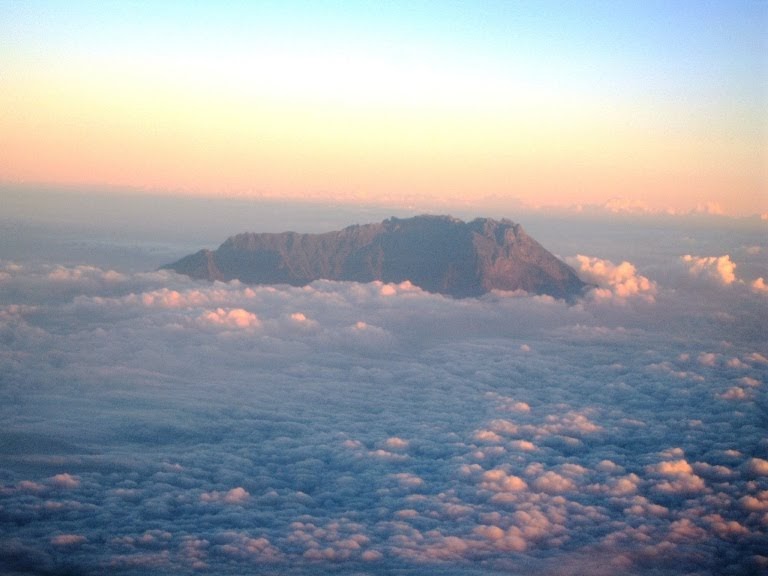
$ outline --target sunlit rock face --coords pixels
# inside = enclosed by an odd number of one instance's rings
[[[244,233],[228,238],[216,251],[202,250],[165,267],[198,279],[229,281],[234,279],[253,284],[286,284],[300,286],[319,279],[365,282],[378,281],[398,283],[407,280],[427,291],[458,297],[478,296],[493,290],[513,291],[518,290],[568,299],[580,294],[585,286],[570,267],[558,259],[527,234],[520,225],[507,220],[477,219],[467,222],[446,216],[420,216],[406,219],[390,218],[380,223],[350,226],[342,230],[320,234],[280,233]]]

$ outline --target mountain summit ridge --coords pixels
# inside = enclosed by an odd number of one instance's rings
[[[337,231],[315,234],[291,232],[269,233],[241,233],[230,237],[215,250],[202,250],[162,267],[199,279],[227,281],[237,279],[248,284],[285,284],[301,286],[319,279],[365,282],[378,281],[399,283],[407,280],[425,290],[460,298],[479,296],[492,290],[517,290],[569,299],[581,293],[586,286],[569,266],[554,256],[524,231],[521,225],[506,219],[477,218],[468,222],[449,216],[424,215],[408,218],[390,218],[378,223],[352,225]]]

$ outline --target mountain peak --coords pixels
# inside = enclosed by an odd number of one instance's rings
[[[237,279],[246,283],[305,285],[317,279],[366,282],[377,280],[397,283],[407,280],[427,291],[458,297],[478,296],[493,290],[520,290],[562,298],[570,298],[580,293],[585,286],[571,268],[551,254],[525,232],[521,226],[507,219],[478,218],[469,222],[443,215],[422,215],[409,218],[392,217],[379,223],[350,226],[338,231],[319,234],[305,234],[294,232],[270,233],[243,233],[230,237],[216,251],[202,250],[164,267],[194,278],[225,281]]]

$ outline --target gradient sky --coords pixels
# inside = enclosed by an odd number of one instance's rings
[[[0,182],[131,188],[171,193],[257,196],[425,206],[436,210],[445,206],[604,205],[682,211],[708,209],[739,215],[768,212],[768,2],[673,2],[210,2],[80,3],[0,1]]]

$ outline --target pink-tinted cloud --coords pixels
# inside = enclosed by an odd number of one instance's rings
[[[637,298],[649,302],[654,302],[657,291],[656,284],[644,276],[640,275],[634,265],[626,261],[616,265],[609,260],[581,255],[566,258],[566,262],[574,268],[582,280],[598,286],[590,292],[593,298],[598,301],[612,301],[620,303],[632,298]]]
[[[249,329],[258,328],[261,324],[257,316],[253,313],[241,308],[218,308],[215,310],[203,313],[197,319],[202,323],[228,328],[239,329]]]
[[[61,488],[72,489],[80,487],[80,477],[72,475],[68,473],[63,473],[55,475],[48,480],[55,486]]]
[[[768,476],[768,460],[756,457],[752,457],[749,461],[747,465],[747,470],[751,475],[758,476]]]
[[[215,503],[219,502],[227,504],[238,505],[242,505],[247,503],[251,497],[247,490],[242,487],[235,487],[226,492],[214,491],[201,494],[200,499],[202,502],[211,503]]]
[[[753,292],[760,294],[768,294],[768,284],[763,277],[759,277],[751,283],[750,282],[750,287]]]
[[[61,547],[68,547],[77,546],[83,544],[88,541],[85,536],[78,534],[61,534],[51,538],[51,542],[54,546]]]
[[[735,272],[736,264],[731,260],[729,255],[701,257],[693,256],[689,254],[680,258],[687,267],[690,275],[694,277],[703,277],[722,284],[727,285],[733,284],[737,280]]]

